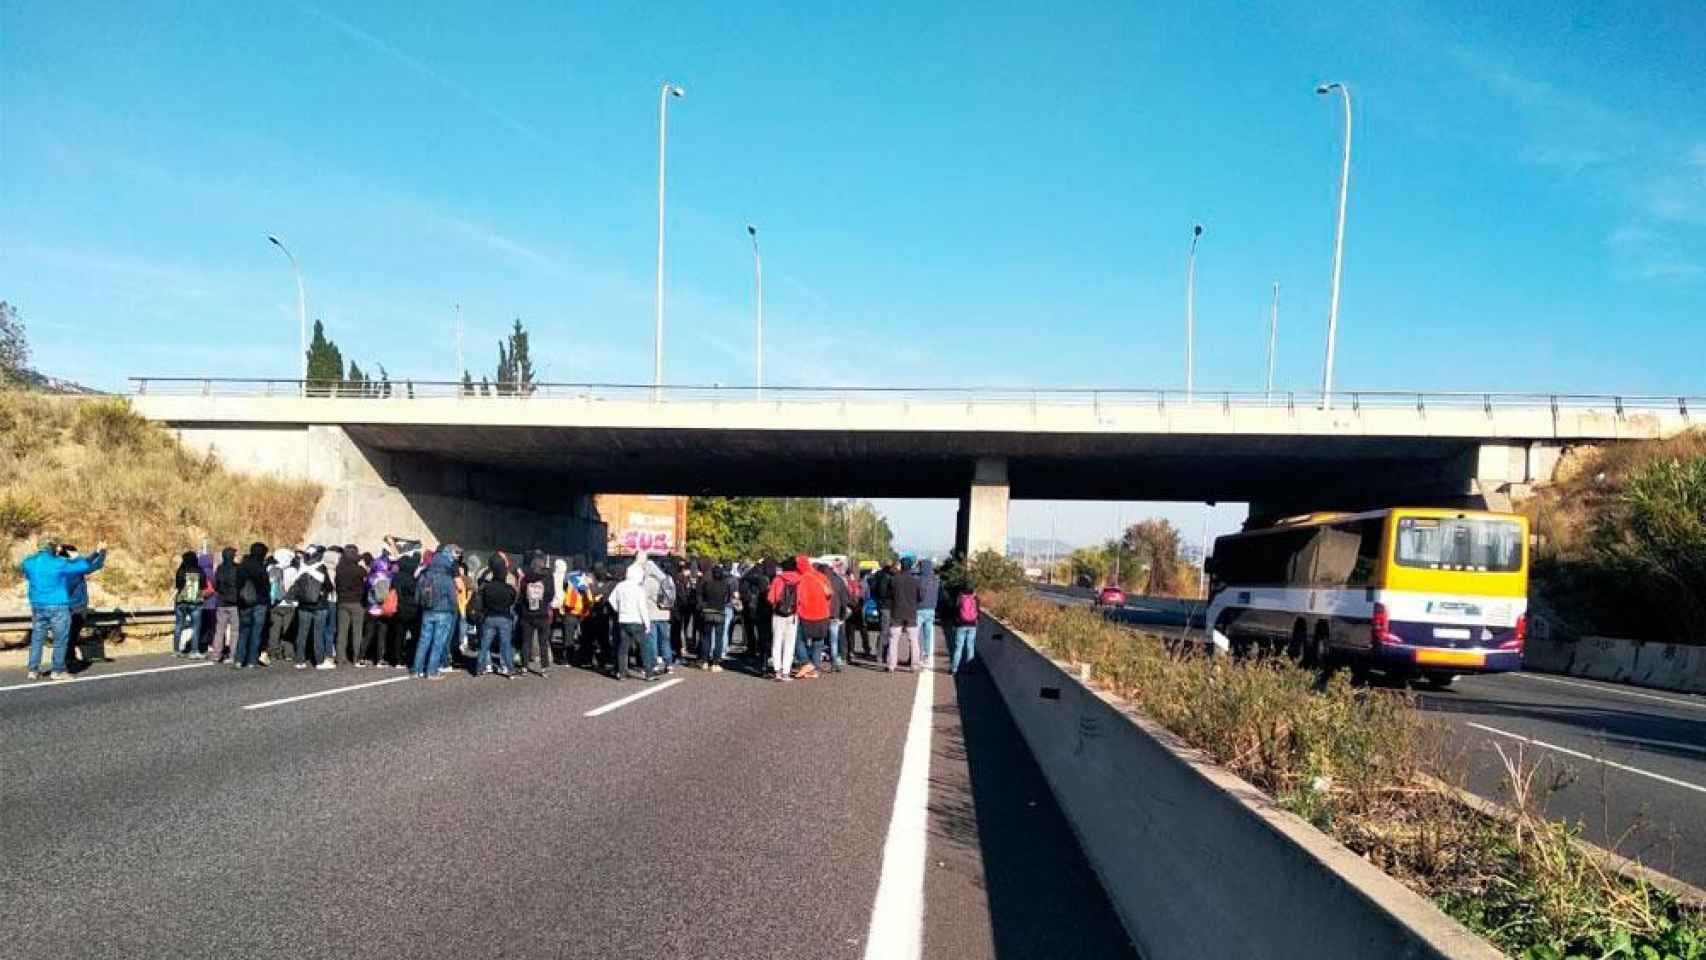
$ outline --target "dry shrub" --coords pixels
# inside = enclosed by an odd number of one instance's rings
[[[322,491],[314,484],[242,476],[227,471],[214,456],[199,456],[183,449],[169,432],[143,419],[121,398],[76,399],[0,391],[0,467],[10,479],[4,499],[0,499],[0,529],[4,529],[7,503],[28,504],[29,513],[20,519],[39,518],[36,532],[48,532],[88,550],[103,540],[113,548],[105,571],[90,580],[94,604],[156,605],[162,602],[179,554],[203,544],[292,543],[302,540]],[[16,570],[0,571],[0,585],[16,586]]]

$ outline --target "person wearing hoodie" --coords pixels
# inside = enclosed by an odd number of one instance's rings
[[[31,638],[27,664],[28,679],[38,679],[47,632],[51,629],[54,639],[50,680],[69,680],[66,659],[70,641],[71,601],[71,578],[96,571],[105,563],[105,545],[100,546],[89,558],[68,559],[59,555],[57,542],[50,537],[41,541],[38,551],[23,559],[18,568],[28,583],[27,593],[32,619]]]
[[[233,653],[233,668],[239,669],[258,665],[260,650],[270,603],[271,585],[266,571],[267,545],[255,542],[237,567],[238,632],[236,648]]]
[[[841,574],[828,564],[817,564],[816,569],[825,578],[831,591],[830,614],[828,629],[828,645],[829,661],[832,672],[842,672],[844,661],[841,647],[842,629],[852,602],[846,583]]]
[[[800,575],[796,564],[793,568],[781,570],[774,576],[766,593],[767,603],[771,611],[771,668],[777,681],[789,681],[799,621]]]
[[[272,608],[269,616],[267,649],[269,663],[284,663],[284,639],[297,619],[297,607],[292,595],[292,589],[301,571],[295,552],[282,547],[275,550],[273,556],[278,574],[279,600]]]
[[[640,643],[642,668],[645,681],[652,682],[657,676],[654,667],[656,657],[655,642],[651,628],[653,623],[653,605],[644,588],[645,569],[637,559],[630,563],[621,582],[612,589],[607,599],[613,625],[616,631],[614,639],[613,676],[619,681],[628,679],[629,656],[635,642]]]
[[[797,590],[799,634],[805,641],[806,649],[802,664],[795,675],[801,679],[818,677],[817,664],[824,644],[828,639],[834,594],[827,578],[812,565],[808,557],[801,555],[795,558],[795,565],[799,578]]]
[[[239,614],[236,548],[227,546],[221,549],[221,560],[213,575],[214,591],[217,599],[214,632],[207,658],[217,663],[222,660],[228,648],[234,652],[236,647],[236,632]]]
[[[521,580],[515,605],[521,637],[522,667],[542,677],[547,676],[552,659],[550,641],[552,611],[556,605],[553,578],[548,559],[542,552],[532,551],[526,571]]]
[[[764,661],[770,650],[769,621],[769,612],[766,607],[768,586],[774,576],[775,570],[768,560],[762,560],[750,567],[740,581],[741,626],[744,649],[747,657],[757,661],[761,672]]]
[[[298,570],[285,599],[296,607],[296,645],[295,668],[299,670],[308,668],[318,657],[320,669],[331,669],[331,663],[325,659],[326,648],[321,644],[322,630],[321,625],[326,616],[326,588],[320,565],[320,556],[310,548],[297,558]]]
[[[416,583],[420,570],[421,559],[418,553],[404,554],[398,562],[393,581],[393,588],[397,593],[398,599],[392,635],[397,647],[398,658],[395,662],[404,667],[412,665],[420,633],[422,612],[416,600]]]
[[[325,669],[336,669],[336,632],[338,620],[337,611],[339,600],[336,583],[335,572],[342,561],[343,549],[335,545],[323,548],[318,568],[326,587],[326,616],[322,618],[321,635],[319,641],[322,649],[331,651],[333,655],[329,659],[323,658],[320,666]]]
[[[484,576],[470,605],[480,615],[479,642],[475,675],[482,676],[488,672],[494,639],[498,642],[500,658],[499,675],[512,679],[515,675],[513,637],[516,620],[517,592],[510,584],[507,561],[502,553],[493,555],[489,569],[490,576]]]
[[[720,663],[727,651],[729,622],[732,617],[733,586],[723,566],[717,564],[712,566],[709,574],[700,580],[697,589],[697,606],[700,618],[701,669],[721,672]]]
[[[437,680],[443,676],[440,670],[457,612],[456,586],[454,581],[455,545],[443,545],[434,552],[416,580],[416,601],[423,611],[420,641],[417,645],[412,671],[414,676]]]
[[[934,572],[933,561],[927,559],[920,562],[918,570],[919,594],[917,620],[919,647],[923,663],[927,668],[932,662],[936,612],[941,598],[941,578]]]
[[[921,657],[917,630],[920,588],[918,578],[912,573],[912,558],[903,557],[898,571],[889,580],[889,591],[892,605],[891,618],[885,641],[887,649],[885,670],[891,674],[896,670],[900,641],[904,636],[909,642],[908,671],[917,671],[921,662]]]
[[[651,604],[650,630],[655,653],[661,665],[661,672],[667,674],[671,671],[674,661],[670,626],[675,604],[675,582],[642,550],[633,561],[642,568],[642,585]]]
[[[394,620],[385,613],[386,598],[392,591],[393,563],[388,552],[382,549],[380,556],[370,559],[367,565],[368,571],[364,586],[364,643],[373,665],[377,667],[401,663],[395,658],[392,639]]]
[[[334,569],[334,583],[337,599],[336,647],[344,651],[347,662],[357,667],[365,667],[367,663],[364,649],[365,600],[367,572],[361,565],[358,552],[353,545],[346,545]]]
[[[173,653],[175,657],[198,657],[199,616],[206,589],[207,582],[202,572],[195,553],[185,550],[174,576],[174,610]]]

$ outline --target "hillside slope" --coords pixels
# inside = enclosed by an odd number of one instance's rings
[[[245,477],[228,471],[217,459],[186,452],[169,432],[142,419],[120,398],[75,398],[7,390],[0,392],[0,544],[0,610],[19,611],[28,606],[17,564],[41,536],[52,535],[88,551],[104,539],[111,551],[106,569],[90,579],[92,605],[162,606],[167,602],[170,579],[182,551],[230,544],[244,549],[250,542],[297,543],[303,537],[322,490],[316,485]]]

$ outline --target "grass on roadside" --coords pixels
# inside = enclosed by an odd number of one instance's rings
[[[985,606],[1060,660],[1091,665],[1094,682],[1121,696],[1162,725],[1436,904],[1507,953],[1536,960],[1588,957],[1706,960],[1706,918],[1641,880],[1613,874],[1573,842],[1579,828],[1543,817],[1543,784],[1535,785],[1537,767],[1514,756],[1508,764],[1513,819],[1502,821],[1466,807],[1454,796],[1424,784],[1419,773],[1458,768],[1444,726],[1420,712],[1406,691],[1354,687],[1343,670],[1323,683],[1317,673],[1276,660],[1234,660],[1176,651],[1159,639],[1109,622],[1085,606],[1064,607],[1021,590],[988,596]]]

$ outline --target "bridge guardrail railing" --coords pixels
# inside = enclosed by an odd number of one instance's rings
[[[1372,410],[1480,410],[1489,416],[1506,409],[1548,409],[1555,417],[1567,411],[1605,411],[1619,418],[1638,413],[1674,414],[1689,420],[1691,409],[1706,397],[1669,395],[1393,390],[1340,390],[1328,397],[1317,391],[1197,390],[1150,388],[848,387],[677,385],[545,382],[520,385],[404,380],[379,383],[282,379],[131,377],[132,395],[402,401],[451,398],[475,402],[523,399],[565,399],[585,402],[843,404],[942,404],[1003,407],[1082,406],[1099,411],[1145,406],[1164,412],[1169,409],[1216,410],[1227,416],[1241,409],[1334,410],[1357,414]]]

